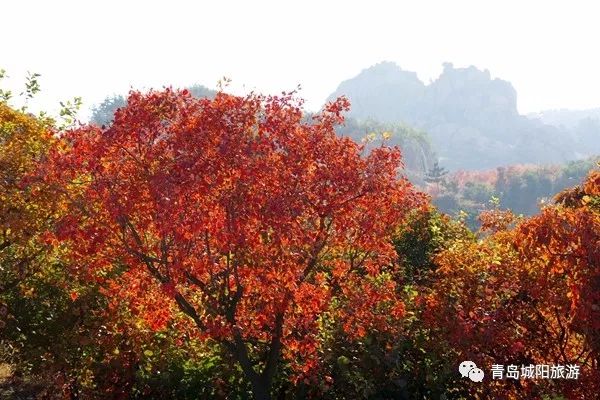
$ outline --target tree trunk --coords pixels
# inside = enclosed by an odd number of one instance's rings
[[[247,378],[251,385],[253,396],[255,400],[271,400],[271,396],[270,391],[272,383],[272,375],[260,374],[255,371],[252,363],[248,354],[247,348],[240,335],[236,332],[234,335],[235,341],[231,348],[233,351],[235,357],[238,361],[246,378]]]
[[[270,387],[272,383],[264,383],[259,379],[251,382],[252,386],[252,390],[253,396],[255,400],[271,400]]]
[[[282,344],[281,342],[284,313],[276,314],[274,331],[270,346],[263,371],[260,374],[255,371],[246,346],[241,334],[238,330],[234,330],[234,341],[230,347],[239,363],[246,377],[251,383],[253,395],[256,400],[271,400],[271,390],[274,378],[278,367]]]
[[[270,392],[272,381],[265,377],[256,373],[248,359],[242,359],[245,357],[240,357],[242,358],[238,358],[244,374],[249,381],[251,385],[253,396],[255,400],[271,400],[271,396]]]

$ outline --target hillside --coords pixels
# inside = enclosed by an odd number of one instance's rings
[[[554,126],[564,130],[568,130],[571,135],[573,141],[573,145],[576,151],[581,154],[600,154],[600,108],[583,110],[572,110],[562,109],[541,111],[543,112],[528,114],[529,118],[540,121],[545,124]]]
[[[409,178],[413,183],[420,184],[424,184],[423,178],[432,166],[436,156],[432,148],[430,141],[426,132],[414,129],[406,125],[395,123],[382,123],[372,120],[359,121],[353,118],[346,118],[345,124],[337,127],[336,132],[342,136],[348,136],[357,142],[367,142],[367,150],[380,145],[384,142],[385,145],[401,147],[403,161],[403,174]],[[382,138],[385,133],[386,139]]]

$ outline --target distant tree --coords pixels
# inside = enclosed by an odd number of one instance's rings
[[[115,112],[120,108],[124,107],[127,103],[125,98],[120,95],[115,95],[106,98],[103,102],[98,105],[93,107],[92,111],[92,115],[90,119],[91,123],[99,126],[111,124],[113,120]]]
[[[198,98],[207,98],[212,99],[215,97],[216,93],[215,91],[208,88],[202,85],[196,84],[195,84],[191,86],[187,88],[187,89],[193,97]]]
[[[433,166],[427,173],[425,179],[426,182],[430,183],[441,184],[444,180],[448,172],[445,168],[439,166],[439,165],[438,161],[436,161]]]
[[[494,194],[493,187],[482,183],[476,182],[467,182],[463,190],[463,194],[462,194],[465,199],[470,200],[477,203],[484,204],[489,201]]]

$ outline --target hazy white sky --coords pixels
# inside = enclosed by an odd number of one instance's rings
[[[513,83],[518,93],[518,108],[523,113],[551,108],[583,108],[600,107],[600,57],[598,53],[600,34],[600,3],[592,1],[487,1],[483,0],[397,1],[284,1],[136,1],[90,0],[66,1],[0,0],[0,64],[10,75],[8,86],[21,85],[27,71],[42,73],[42,93],[36,102],[39,107],[49,109],[63,99],[82,96],[87,107],[114,93],[126,93],[130,87],[138,88],[186,85],[200,83],[213,88],[222,76],[232,78],[234,90],[253,89],[268,93],[290,90],[300,84],[309,109],[317,109],[341,81],[352,77],[368,66],[384,60],[394,61],[404,69],[416,71],[426,83],[440,75],[445,60],[459,66],[475,65]]]

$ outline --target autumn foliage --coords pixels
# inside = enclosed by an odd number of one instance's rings
[[[297,378],[316,374],[318,321],[324,313],[334,313],[343,320],[346,331],[361,338],[367,330],[392,330],[405,310],[393,279],[375,283],[392,263],[395,253],[390,240],[394,225],[421,200],[406,180],[396,178],[400,162],[399,150],[381,147],[364,156],[359,145],[335,135],[333,127],[342,122],[341,114],[349,105],[343,99],[331,104],[309,124],[301,123],[302,111],[291,95],[267,98],[253,95],[243,98],[220,93],[214,100],[195,100],[187,92],[164,91],[147,94],[132,93],[125,108],[118,111],[113,124],[105,130],[87,125],[65,134],[54,152],[48,181],[62,187],[73,187],[69,212],[58,224],[55,241],[69,241],[73,271],[92,280],[107,280],[108,294],[116,302],[127,300],[133,312],[142,313],[151,329],[160,330],[172,322],[175,313],[184,313],[194,326],[193,335],[214,340],[229,350],[239,362],[257,398],[266,398],[281,357],[292,364]],[[340,299],[333,311],[332,298]],[[118,280],[109,278],[119,270]]]
[[[557,195],[557,204],[547,207],[537,216],[517,222],[514,228],[507,227],[510,214],[499,212],[486,214],[484,225],[494,232],[483,241],[457,241],[452,248],[437,254],[437,280],[428,295],[423,297],[426,318],[453,348],[459,349],[460,356],[490,367],[500,359],[505,364],[525,365],[536,364],[581,366],[583,376],[577,381],[498,381],[484,388],[474,386],[472,391],[486,398],[540,398],[544,395],[565,395],[570,399],[594,399],[598,393],[600,350],[599,344],[600,320],[600,217],[598,205],[599,172],[593,170],[582,187]]]
[[[495,204],[479,215],[480,231],[472,233],[464,222],[442,214],[402,176],[400,148],[365,146],[334,133],[350,104],[342,97],[308,120],[294,92],[270,97],[254,94],[243,97],[220,92],[210,99],[195,99],[187,90],[133,92],[108,126],[80,125],[61,131],[51,123],[0,103],[0,315],[0,362],[8,362],[20,371],[47,379],[46,398],[283,398],[384,398],[595,399],[600,391],[600,171],[592,170],[583,184],[560,193],[539,214],[525,218]],[[576,364],[582,367],[580,380],[486,380],[480,385],[460,378],[456,366],[467,358],[489,371],[492,364]],[[466,181],[460,187],[477,196],[478,192]],[[480,176],[498,187],[498,177]]]

